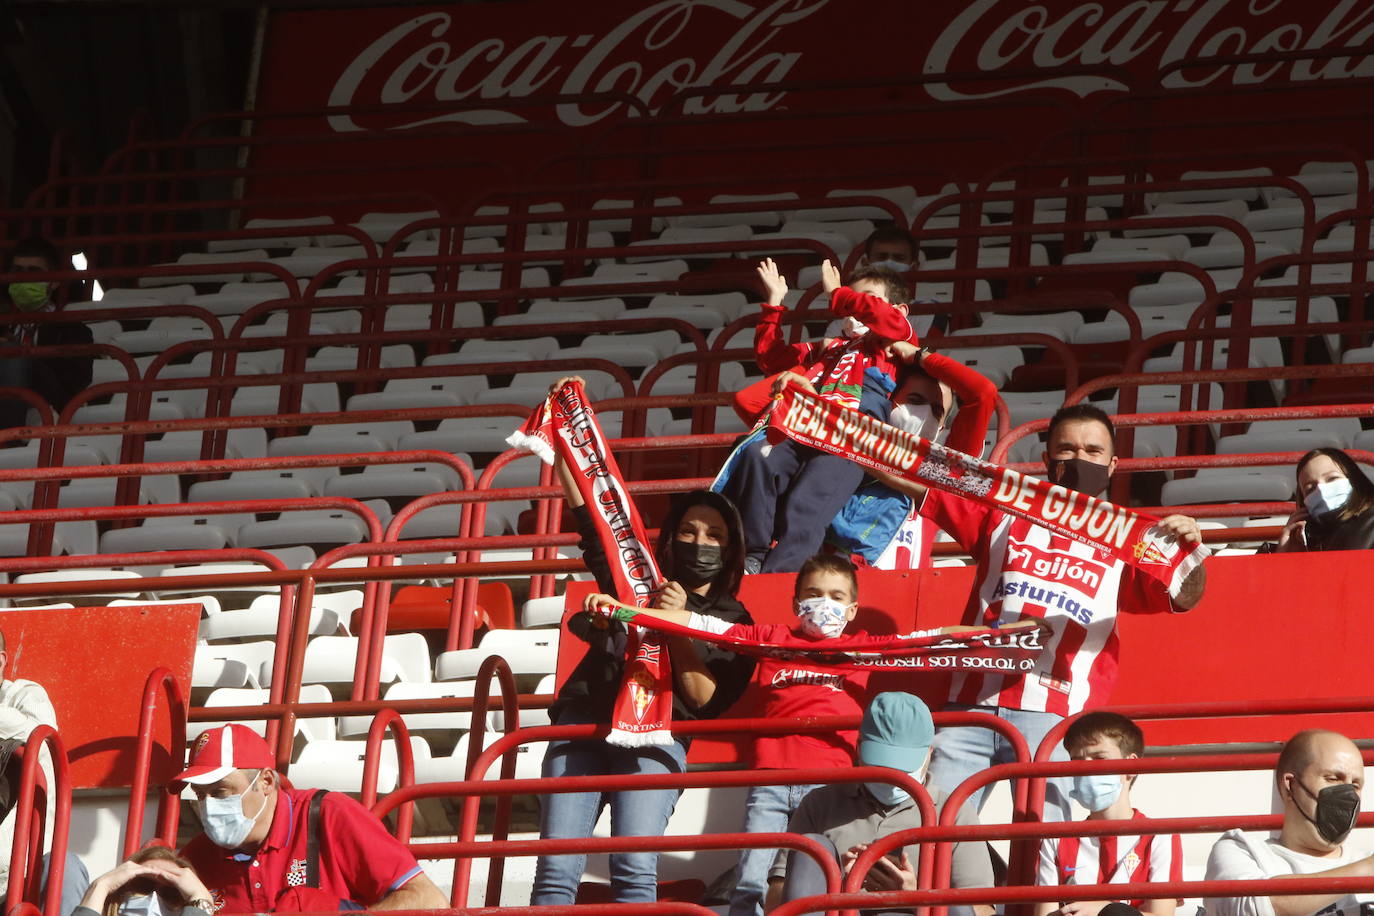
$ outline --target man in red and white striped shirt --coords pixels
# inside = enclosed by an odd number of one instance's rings
[[[1182,881],[1182,855],[1179,835],[1138,835],[1051,838],[1041,841],[1037,885],[1065,887],[1059,907],[1050,902],[1036,904],[1035,916],[1094,916],[1111,902],[1126,903],[1149,916],[1173,916],[1178,902],[1173,899],[1074,900],[1070,885],[1113,884]],[[1076,720],[1065,733],[1064,744],[1072,760],[1107,760],[1139,758],[1145,748],[1141,729],[1129,718],[1110,712],[1091,712]],[[1117,774],[1092,774],[1075,777],[1069,795],[1089,811],[1087,820],[1114,820],[1145,819],[1130,802],[1130,790],[1136,776]]]
[[[1116,677],[1119,648],[1116,624],[1117,612],[1152,613],[1189,610],[1202,599],[1206,568],[1200,564],[1171,596],[1159,582],[1131,565],[1033,523],[941,490],[907,490],[922,498],[921,515],[934,521],[977,559],[978,575],[961,624],[999,627],[1030,618],[1041,618],[1052,627],[1047,646],[1033,669],[1023,674],[958,674],[952,681],[949,708],[985,712],[1001,717],[1022,732],[1033,754],[1048,731],[1064,717],[1107,702]],[[1052,483],[1095,496],[1104,492],[1117,463],[1111,419],[1089,403],[1062,408],[1051,420],[1043,459]],[[1009,742],[984,727],[941,729],[934,744],[930,783],[948,792],[969,776],[990,766],[1015,760]],[[1159,521],[1161,530],[1185,542],[1199,542],[1202,536],[1194,518],[1172,514]],[[1066,780],[1047,780],[1045,820],[1067,820]],[[989,786],[975,793],[974,802],[981,808]],[[1060,747],[1053,759],[1065,759]]]

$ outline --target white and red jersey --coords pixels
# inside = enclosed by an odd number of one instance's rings
[[[762,693],[760,715],[769,718],[859,715],[864,709],[870,671],[839,669],[764,657],[758,659],[753,679]],[[837,732],[776,735],[760,735],[755,738],[755,767],[769,769],[829,767],[848,767],[853,765],[857,736],[856,729]],[[694,615],[690,627],[751,640],[812,648],[826,640],[813,638],[780,624],[746,625],[724,625],[720,619]],[[862,631],[846,635],[863,636]]]
[[[1175,610],[1162,583],[1095,548],[1020,518],[946,492],[929,490],[921,506],[922,515],[933,520],[978,560],[977,578],[962,620],[965,625],[1002,627],[1027,618],[1043,618],[1053,627],[1045,649],[1030,672],[1013,675],[957,674],[952,681],[950,700],[957,703],[1046,712],[1067,716],[1107,701],[1118,670],[1119,642],[1115,624],[1118,611],[1149,613]]]
[[[1179,834],[1166,835],[1075,837],[1043,839],[1040,850],[1037,882],[1038,886],[1175,882],[1181,881],[1183,859]],[[1144,900],[1130,900],[1129,905],[1139,908]],[[1144,818],[1139,811],[1133,811],[1133,819]],[[1072,902],[1071,896],[1060,902]]]

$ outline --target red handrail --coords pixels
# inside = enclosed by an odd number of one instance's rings
[[[169,727],[168,746],[174,765],[182,759],[187,740],[187,709],[178,682],[168,669],[159,667],[149,673],[141,702],[136,751],[125,831],[122,858],[127,859],[142,845],[142,826],[152,762],[153,730],[159,692],[165,692],[169,708]],[[180,794],[166,785],[159,788],[159,807],[155,836],[170,845],[175,844]]]
[[[54,806],[54,824],[49,863],[49,875],[43,899],[43,916],[63,916],[60,910],[63,876],[66,859],[71,803],[71,791],[66,750],[57,729],[39,723],[29,734],[22,749],[16,751],[22,756],[22,768],[17,801],[13,814],[15,829],[9,867],[9,880],[4,909],[9,912],[25,897],[37,900],[41,873],[41,864],[46,806]],[[53,773],[53,785],[44,787],[46,792],[42,809],[36,803],[36,791],[44,781],[40,761],[44,748],[48,751]]]

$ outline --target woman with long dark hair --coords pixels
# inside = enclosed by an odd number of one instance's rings
[[[1362,549],[1374,548],[1374,484],[1355,461],[1344,450],[1323,446],[1308,452],[1296,464],[1296,478],[1298,507],[1288,520],[1278,542],[1278,552]]]
[[[736,598],[744,567],[744,535],[738,511],[726,497],[701,489],[678,496],[661,525],[655,556],[664,582],[653,604],[660,608],[689,610],[731,623],[752,624],[752,618]],[[624,669],[627,632],[622,622],[595,620],[579,613],[568,619],[567,631],[587,644],[587,652],[563,685],[549,713],[554,724],[608,724],[611,720]],[[610,806],[612,836],[661,836],[674,809],[679,789],[645,791],[562,793],[542,797],[541,838],[589,837],[603,807]],[[744,691],[753,673],[754,659],[680,637],[666,638],[673,680],[673,721],[714,718],[734,703]],[[671,745],[628,748],[614,746],[601,739],[551,742],[544,758],[543,777],[684,772],[688,741],[678,736]],[[586,854],[541,856],[537,865],[531,901],[532,905],[573,904],[585,864]],[[615,902],[653,902],[657,895],[657,853],[636,852],[610,855],[611,889]],[[583,559],[603,592],[615,592],[607,559],[569,469],[560,461],[557,469],[569,506],[578,519]]]

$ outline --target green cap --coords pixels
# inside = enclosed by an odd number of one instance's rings
[[[875,696],[863,715],[857,748],[859,761],[862,765],[883,766],[910,773],[921,768],[934,736],[934,727],[929,709],[920,698],[906,692],[886,692]]]

